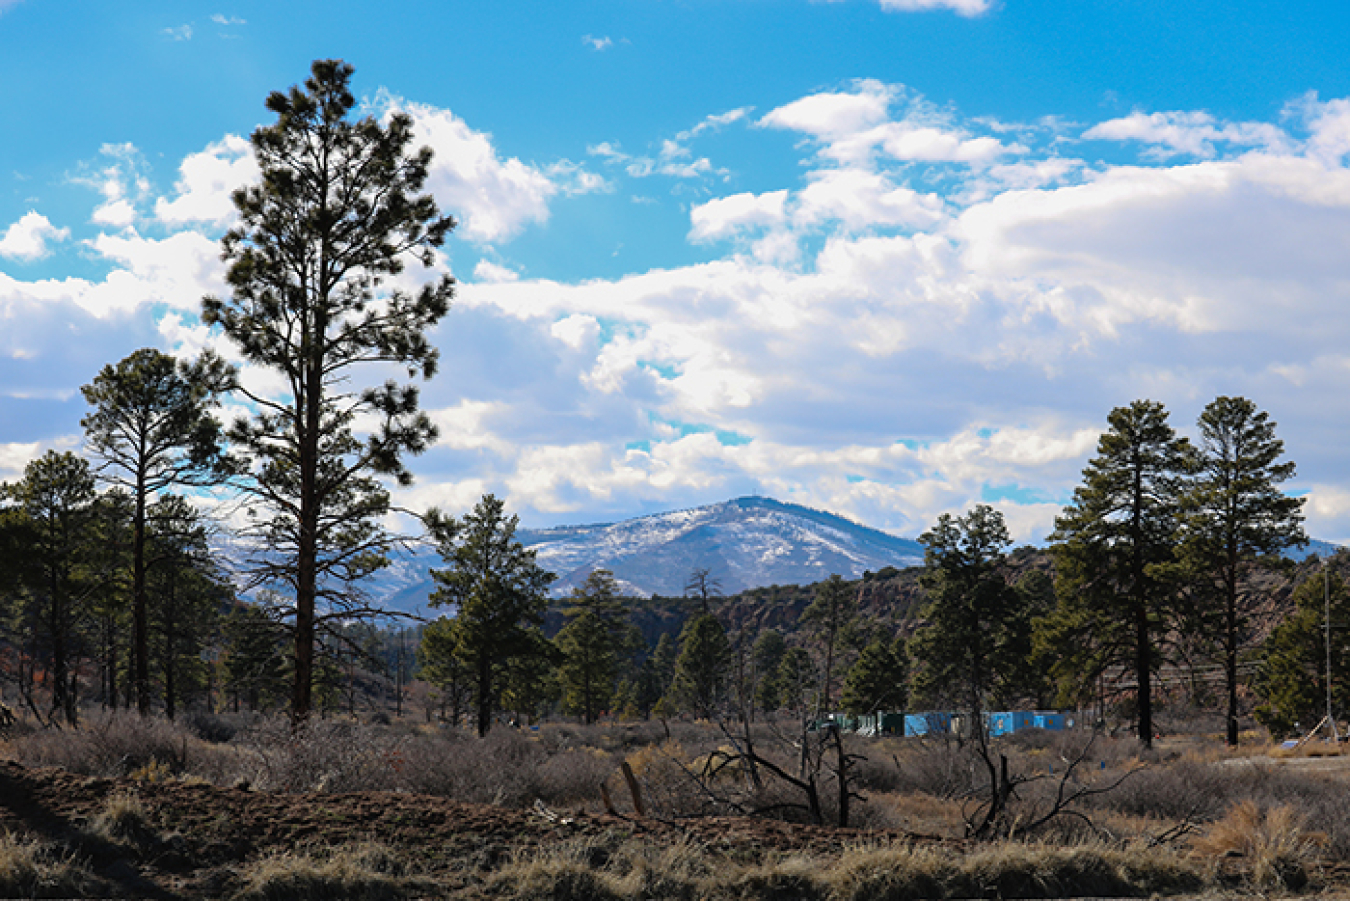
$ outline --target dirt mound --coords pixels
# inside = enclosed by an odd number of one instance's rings
[[[689,839],[742,860],[757,858],[770,851],[837,851],[865,836],[875,841],[912,840],[913,836],[808,826],[743,818],[714,818],[669,822],[543,808],[513,809],[460,803],[440,797],[387,792],[269,794],[242,787],[225,789],[203,783],[81,777],[55,768],[31,768],[0,760],[0,828],[25,838],[37,838],[78,855],[104,881],[106,893],[127,897],[206,898],[228,893],[240,865],[267,855],[299,849],[377,843],[405,856],[419,871],[448,889],[463,888],[517,854],[566,840],[590,836],[599,841],[645,836],[656,842]],[[125,796],[143,811],[143,834],[112,838],[95,826],[113,803]]]

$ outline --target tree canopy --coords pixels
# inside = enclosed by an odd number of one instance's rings
[[[1057,568],[1059,604],[1039,637],[1042,648],[1054,649],[1054,671],[1064,690],[1080,696],[1108,667],[1119,663],[1133,672],[1138,736],[1145,745],[1151,745],[1153,734],[1152,678],[1159,661],[1157,646],[1171,622],[1173,591],[1163,572],[1173,560],[1179,524],[1178,503],[1191,460],[1190,444],[1172,430],[1162,403],[1139,400],[1111,412],[1104,432],[1071,502],[1057,519],[1050,547]]]
[[[1230,746],[1238,743],[1238,658],[1243,644],[1245,621],[1239,606],[1239,586],[1244,573],[1256,565],[1257,560],[1305,543],[1301,511],[1303,499],[1285,495],[1278,486],[1295,475],[1294,463],[1281,460],[1284,449],[1267,414],[1246,398],[1220,397],[1207,405],[1199,418],[1199,439],[1195,457],[1195,472],[1180,502],[1184,524],[1179,563],[1195,583],[1200,605],[1213,608],[1219,621],[1227,695],[1226,741]]]

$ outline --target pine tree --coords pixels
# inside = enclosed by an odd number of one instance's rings
[[[797,715],[805,715],[809,709],[820,706],[818,698],[820,680],[819,675],[810,654],[802,647],[789,647],[782,656],[774,676],[778,704]]]
[[[1010,539],[1002,514],[988,505],[978,505],[961,518],[942,514],[936,525],[918,539],[925,545],[926,573],[920,578],[928,599],[920,615],[927,623],[917,631],[907,648],[914,663],[913,692],[931,699],[946,694],[968,712],[973,727],[978,730],[995,689],[1011,675],[1018,663],[1023,627],[1029,632],[1030,624],[1021,607],[1022,598],[1005,580],[1002,569]]]
[[[222,241],[229,297],[203,299],[203,320],[224,330],[248,363],[280,375],[286,388],[276,397],[239,382],[233,387],[256,412],[235,422],[227,436],[249,467],[239,481],[263,512],[252,532],[263,550],[248,561],[256,581],[284,587],[295,597],[289,612],[294,632],[292,717],[301,722],[311,709],[316,635],[328,619],[343,621],[364,612],[351,586],[387,562],[388,538],[380,522],[390,507],[382,476],[410,484],[403,456],[421,452],[436,438],[436,428],[418,408],[417,387],[392,381],[361,389],[355,371],[365,363],[379,371],[396,366],[427,379],[436,371],[437,353],[426,334],[448,310],[454,281],[446,275],[409,294],[388,284],[413,259],[428,267],[454,222],[439,216],[433,198],[419,193],[425,184],[432,151],[409,152],[413,126],[407,115],[349,120],[356,101],[349,88],[352,67],[338,60],[319,60],[303,86],[269,95],[267,105],[278,121],[252,133],[252,146],[263,180],[234,194],[240,222]],[[354,429],[372,423],[364,436]]]
[[[457,725],[472,703],[475,680],[473,671],[456,653],[456,641],[453,618],[442,616],[428,624],[423,630],[416,653],[418,677],[439,689],[443,713],[448,712],[450,721]]]
[[[1178,528],[1180,499],[1191,458],[1190,443],[1174,434],[1162,404],[1140,400],[1112,411],[1104,434],[1071,503],[1057,519],[1050,547],[1058,573],[1058,605],[1037,635],[1038,646],[1058,656],[1053,670],[1064,690],[1081,694],[1111,665],[1123,664],[1136,678],[1136,711],[1139,740],[1150,747],[1153,735],[1152,678],[1159,661],[1157,644],[1168,628],[1173,612],[1173,588],[1165,578],[1166,567],[1173,562]]]
[[[285,695],[284,629],[270,614],[266,607],[252,604],[238,604],[226,616],[222,629],[223,654],[221,664],[228,700],[237,711],[242,700],[251,711],[271,707]]]
[[[777,629],[766,629],[757,637],[752,653],[752,659],[757,678],[754,691],[756,704],[765,712],[772,712],[781,706],[780,697],[781,693],[777,677],[780,664],[787,649],[786,641]]]
[[[843,709],[852,716],[878,711],[900,711],[905,709],[908,699],[909,658],[903,640],[892,641],[878,638],[864,648],[859,657],[846,676],[841,702]]]
[[[1294,476],[1295,464],[1281,460],[1284,443],[1275,437],[1275,424],[1247,398],[1219,397],[1206,406],[1199,419],[1200,438],[1196,457],[1197,469],[1181,502],[1185,522],[1180,557],[1181,570],[1204,586],[1202,597],[1213,598],[1219,615],[1227,696],[1226,741],[1231,746],[1238,744],[1238,659],[1243,645],[1245,618],[1239,607],[1239,586],[1245,574],[1257,565],[1258,559],[1279,554],[1287,548],[1306,543],[1301,514],[1303,499],[1284,495],[1278,485]]]
[[[132,500],[132,672],[138,710],[144,715],[150,709],[149,603],[147,597],[147,507],[159,493],[175,485],[201,485],[215,480],[221,470],[220,427],[212,415],[217,390],[227,384],[223,364],[210,355],[195,367],[180,365],[173,357],[150,348],[138,350],[115,365],[105,366],[90,384],[80,389],[93,410],[81,420],[90,453],[102,462],[98,472],[109,483],[127,489]]]
[[[26,466],[21,481],[5,487],[5,495],[21,518],[21,546],[26,559],[22,564],[23,592],[32,600],[28,620],[33,630],[33,649],[46,658],[52,690],[49,720],[59,715],[73,726],[78,719],[78,658],[82,650],[89,617],[89,601],[99,583],[92,561],[98,546],[95,480],[87,462],[69,452],[49,451]]]
[[[146,545],[147,568],[148,626],[151,633],[151,658],[157,661],[165,713],[170,720],[175,717],[180,700],[204,689],[207,681],[202,655],[217,628],[221,611],[231,603],[233,590],[227,578],[218,570],[211,554],[206,530],[197,511],[181,497],[170,495],[161,498],[147,510],[148,531]]]
[[[472,671],[478,731],[480,737],[488,732],[504,674],[512,658],[529,655],[553,656],[550,646],[540,631],[547,602],[547,591],[555,576],[537,565],[534,551],[525,549],[515,536],[519,518],[504,516],[504,503],[491,494],[484,496],[472,512],[458,521],[431,510],[426,517],[429,529],[448,568],[430,571],[438,587],[429,599],[432,606],[454,605],[458,612],[448,627],[448,650]],[[432,662],[432,652],[423,647]]]
[[[1341,699],[1336,708],[1342,709],[1350,691],[1350,611],[1350,593],[1340,575],[1320,573],[1302,582],[1293,594],[1294,612],[1273,630],[1261,647],[1253,688],[1261,701],[1254,712],[1258,721],[1277,736],[1308,730],[1327,713],[1327,652],[1326,611],[1330,608],[1330,660],[1333,698]]]
[[[695,617],[687,622],[680,636],[680,650],[671,691],[679,708],[693,711],[698,717],[712,719],[720,709],[726,693],[728,673],[731,661],[731,650],[725,628],[715,615],[708,614]]]
[[[598,569],[590,574],[585,582],[574,590],[563,613],[569,619],[554,640],[562,655],[561,672],[564,711],[582,716],[587,725],[594,723],[600,712],[611,706],[619,675],[642,639],[628,618],[628,611],[618,595],[617,584],[610,570]]]

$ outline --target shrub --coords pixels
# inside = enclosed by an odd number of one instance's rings
[[[400,746],[399,781],[408,790],[442,796],[469,803],[494,803],[506,806],[526,807],[539,797],[539,770],[546,756],[542,745],[511,729],[494,729],[482,740],[455,730],[411,737]]]
[[[564,844],[526,854],[509,862],[490,877],[486,886],[491,893],[523,901],[616,901],[622,897],[611,874],[593,864],[593,847],[591,842],[570,842]]]
[[[400,740],[379,729],[336,721],[312,720],[297,728],[287,718],[277,717],[259,722],[236,738],[236,744],[249,752],[254,772],[245,775],[257,788],[284,791],[329,791],[382,790],[396,788]]]
[[[892,847],[861,847],[848,850],[830,870],[827,876],[833,898],[845,901],[901,901],[902,899],[939,898],[944,896],[944,888],[950,866],[933,852],[904,846]]]
[[[24,764],[35,766],[58,766],[79,774],[104,777],[122,777],[153,762],[168,766],[175,774],[190,768],[199,742],[185,727],[165,719],[141,716],[131,711],[109,711],[92,717],[80,728],[63,730],[47,729],[14,739],[10,744],[15,757]]]

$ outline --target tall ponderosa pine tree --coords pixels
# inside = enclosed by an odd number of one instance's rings
[[[504,516],[504,503],[491,494],[484,496],[472,512],[459,521],[430,510],[426,521],[447,569],[430,571],[438,587],[429,600],[433,606],[454,605],[458,612],[445,628],[444,648],[469,667],[474,683],[478,734],[487,734],[502,682],[512,658],[529,655],[551,655],[551,647],[540,631],[547,602],[547,589],[556,577],[536,564],[534,550],[528,550],[514,537],[519,518]]]
[[[1284,495],[1278,486],[1295,474],[1295,463],[1281,460],[1284,443],[1275,437],[1275,424],[1247,398],[1218,397],[1200,415],[1195,474],[1182,501],[1185,526],[1181,548],[1181,570],[1205,585],[1199,590],[1203,601],[1212,597],[1220,620],[1227,698],[1227,744],[1238,744],[1238,661],[1246,626],[1239,604],[1239,587],[1244,574],[1257,564],[1259,558],[1277,555],[1286,548],[1306,543],[1301,514],[1303,499]]]
[[[1161,403],[1140,400],[1113,410],[1108,417],[1109,428],[1101,437],[1072,502],[1057,519],[1050,546],[1057,570],[1059,603],[1036,638],[1042,653],[1054,659],[1053,671],[1065,689],[1076,689],[1080,695],[1109,667],[1122,664],[1135,675],[1138,735],[1142,743],[1151,747],[1153,732],[1152,677],[1159,660],[1157,645],[1168,625],[1173,591],[1161,571],[1173,561],[1179,520],[1179,502],[1191,456],[1190,443],[1174,434]]]
[[[132,501],[132,681],[140,713],[149,712],[150,686],[149,616],[147,594],[147,507],[159,493],[175,485],[201,485],[216,479],[219,468],[220,427],[212,415],[217,390],[224,385],[226,376],[218,359],[208,356],[197,366],[180,365],[174,358],[153,348],[140,349],[115,365],[106,365],[90,384],[81,389],[92,410],[82,421],[89,452],[102,463],[98,470],[103,479],[128,491]]]
[[[355,101],[349,87],[352,67],[338,60],[316,61],[304,86],[269,95],[267,105],[278,121],[253,133],[252,143],[263,181],[233,195],[241,222],[222,240],[230,296],[203,300],[204,320],[219,325],[238,346],[247,362],[281,375],[285,387],[278,397],[238,384],[255,414],[234,422],[228,437],[250,467],[241,484],[264,510],[254,533],[268,549],[248,561],[258,581],[287,587],[293,594],[294,656],[293,717],[302,721],[311,709],[318,600],[340,608],[333,615],[351,617],[352,583],[384,564],[387,538],[378,522],[388,509],[388,493],[376,476],[411,482],[403,456],[421,452],[435,439],[436,428],[418,409],[417,387],[392,381],[362,390],[353,385],[359,364],[405,367],[409,377],[433,375],[438,357],[426,334],[448,310],[454,282],[447,274],[409,294],[385,284],[411,261],[434,265],[434,251],[454,225],[422,191],[431,157],[429,148],[410,153],[413,125],[407,115],[349,120]],[[367,435],[353,432],[357,424],[371,423]]]

